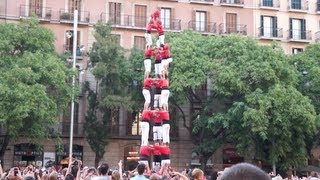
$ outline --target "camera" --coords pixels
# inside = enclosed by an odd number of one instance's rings
[[[17,176],[18,174],[18,168],[16,166],[14,169],[14,176]]]
[[[75,165],[78,165],[78,161],[76,159],[73,164],[73,165],[77,166]]]

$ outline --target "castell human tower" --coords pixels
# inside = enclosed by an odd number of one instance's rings
[[[145,99],[144,108],[142,113],[141,130],[142,130],[140,152],[140,163],[144,163],[155,170],[166,164],[170,164],[170,124],[170,119],[168,107],[168,100],[170,92],[169,89],[169,84],[168,75],[169,65],[172,60],[170,56],[170,47],[165,41],[165,37],[160,16],[160,11],[156,8],[152,13],[146,27],[145,37],[146,41],[144,65],[145,71],[144,75],[143,90],[142,92]],[[157,30],[158,39],[155,46],[152,46],[152,30]],[[149,143],[149,134],[150,124],[153,124],[153,143]],[[151,71],[152,59],[154,59],[154,77],[151,77]],[[153,157],[152,164],[149,165],[149,157]],[[154,96],[153,104],[151,104],[151,96]],[[154,89],[153,93],[151,93],[151,89]]]

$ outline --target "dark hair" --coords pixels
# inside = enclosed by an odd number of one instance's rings
[[[139,165],[138,163],[137,170],[139,175],[142,175],[144,173],[145,169],[145,164],[144,163],[140,163]]]
[[[69,174],[66,175],[65,180],[74,180],[74,176],[73,175],[69,173]]]
[[[25,180],[35,180],[34,177],[30,176],[26,176],[22,179]]]
[[[263,180],[271,180],[271,177],[266,173],[259,168],[255,166],[248,163],[240,163],[233,166],[229,169],[224,171],[220,179],[221,180]]]
[[[100,175],[107,175],[109,170],[109,165],[106,163],[104,163],[100,165],[98,169]]]

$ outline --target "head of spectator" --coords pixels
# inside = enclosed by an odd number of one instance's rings
[[[144,171],[145,171],[146,165],[143,163],[139,163],[137,167],[137,171],[139,175],[143,175]]]
[[[22,179],[25,180],[35,180],[35,178],[31,176],[26,176]]]
[[[100,176],[107,176],[109,171],[109,165],[106,163],[101,164],[98,168],[98,171]]]
[[[56,172],[53,172],[49,175],[48,180],[57,180],[59,176],[60,175]]]
[[[222,180],[236,180],[234,179],[241,180],[271,180],[271,177],[266,173],[259,168],[253,165],[246,163],[240,163],[233,166],[229,169],[224,171],[222,175],[219,179]]]
[[[74,180],[74,176],[73,175],[69,173],[69,175],[68,173],[65,177],[65,180]]]
[[[121,178],[120,174],[118,170],[114,170],[111,175],[113,180],[120,180]]]
[[[160,176],[159,176],[155,173],[154,173],[148,178],[151,180],[160,180],[161,179]]]
[[[193,168],[192,174],[192,178],[193,176],[194,180],[203,180],[204,178],[204,174],[202,170],[197,168],[195,168],[194,170]]]

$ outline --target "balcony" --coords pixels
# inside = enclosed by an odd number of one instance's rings
[[[205,4],[212,5],[214,2],[214,0],[190,0],[190,3],[194,3]]]
[[[258,30],[259,33],[258,36],[260,39],[278,39],[283,38],[283,29],[281,28],[273,28],[259,27]]]
[[[35,16],[40,19],[49,21],[51,20],[52,12],[51,8],[47,7],[35,6],[21,5],[20,8],[20,17],[28,17]]]
[[[279,0],[260,0],[259,7],[261,9],[277,10],[279,10],[280,6],[280,4]]]
[[[66,136],[70,136],[70,122],[61,122],[59,123],[50,129],[49,130],[50,134],[54,136],[57,135]],[[84,123],[79,123],[75,122],[73,128],[73,133],[74,137],[84,137]]]
[[[315,40],[316,42],[320,42],[320,31],[317,31],[315,34]]]
[[[219,26],[219,34],[226,34],[239,33],[237,34],[247,35],[247,27],[246,25],[238,24],[227,24],[221,23]]]
[[[73,23],[74,15],[74,13],[65,9],[61,9],[59,12],[59,20],[62,22]],[[90,12],[86,11],[78,11],[78,23],[82,23],[87,24],[90,22]]]
[[[205,22],[193,21],[189,21],[188,26],[188,28],[201,33],[215,33],[213,34],[217,33],[216,27],[216,23],[212,22]]]
[[[113,27],[126,28],[139,29],[144,30],[146,27],[148,17],[144,16],[138,16],[128,15],[116,16],[115,14],[111,14],[103,13],[100,16],[100,21],[103,22],[110,22]],[[164,29],[167,30],[173,30],[180,31],[181,29],[181,20],[179,19],[162,19],[162,24]]]
[[[291,0],[289,3],[288,7],[288,11],[294,12],[298,12],[307,13],[309,9],[308,5],[308,1],[306,0],[296,1],[298,0]]]
[[[220,5],[223,6],[232,6],[243,7],[244,5],[244,0],[220,0]]]
[[[292,30],[288,30],[288,39],[289,41],[302,42],[310,42],[312,40],[311,31],[309,30],[304,31],[300,30],[296,30],[294,29]]]

